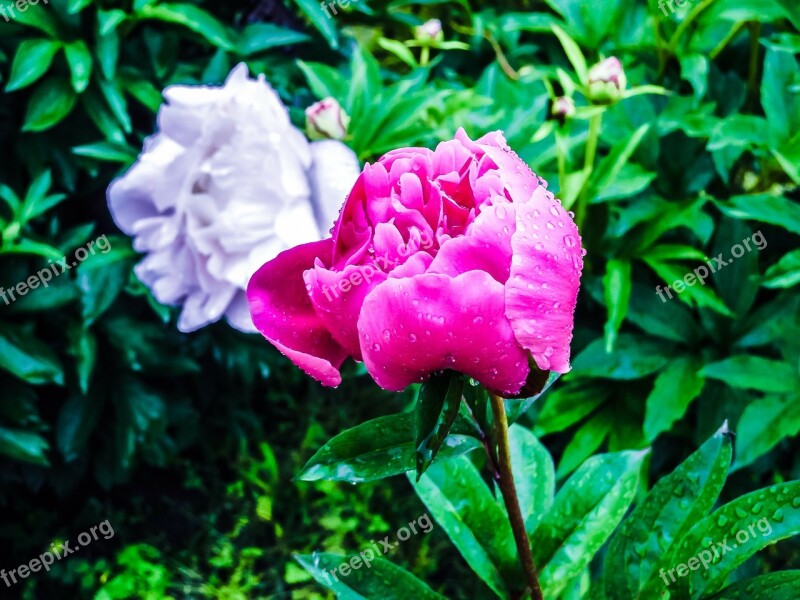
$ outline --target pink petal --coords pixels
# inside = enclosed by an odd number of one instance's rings
[[[577,227],[558,201],[543,187],[538,187],[528,200],[516,203],[516,230],[511,239],[513,253],[510,276],[506,286],[506,315],[510,321],[518,342],[531,353],[539,368],[564,373],[569,371],[570,342],[572,338],[573,320],[583,265],[581,242]]]
[[[312,267],[319,256],[329,261],[333,250],[333,243],[331,239],[298,246],[283,252],[260,268],[249,282],[247,296],[253,322],[262,335],[306,373],[328,386],[338,386],[341,382],[341,376],[338,370],[348,353],[334,340],[314,310],[303,280],[303,272]]]
[[[398,392],[412,383],[421,381],[434,371],[450,369],[467,374],[493,390],[506,394],[517,393],[526,380],[529,370],[526,354],[516,341],[505,313],[504,287],[486,273],[473,271],[454,278],[436,274],[424,274],[405,279],[390,279],[379,285],[366,297],[358,323],[358,328],[364,362],[370,374],[381,387]]]

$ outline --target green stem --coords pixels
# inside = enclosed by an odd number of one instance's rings
[[[580,232],[584,222],[588,208],[588,198],[590,174],[593,168],[597,150],[602,123],[603,112],[591,117],[589,123],[589,128],[585,151],[584,169],[589,175],[585,175],[585,180],[582,188],[578,195],[578,199],[576,207],[576,224]]]
[[[424,67],[428,65],[430,61],[430,48],[427,46],[422,46],[421,51],[420,61],[420,65]]]
[[[515,486],[511,465],[510,445],[508,431],[508,422],[503,398],[491,393],[490,397],[495,423],[495,436],[497,440],[498,454],[497,458],[498,482],[508,514],[515,542],[520,558],[531,598],[535,600],[543,600],[542,590],[538,579],[538,575],[525,527]]]

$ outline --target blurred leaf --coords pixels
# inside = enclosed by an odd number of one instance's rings
[[[332,49],[338,49],[339,45],[338,38],[338,33],[334,24],[333,18],[325,13],[320,7],[319,3],[314,0],[294,0],[294,2],[326,40]]]
[[[746,408],[740,419],[737,430],[738,450],[733,470],[747,466],[768,452],[784,438],[794,436],[800,433],[800,404],[791,393],[783,396],[771,395],[753,400]]]
[[[656,378],[654,387],[646,402],[646,414],[643,426],[646,438],[651,442],[662,433],[669,430],[675,422],[682,418],[691,403],[700,393],[704,384],[704,378],[698,374],[701,363],[691,356],[680,356],[672,361]]]
[[[600,339],[594,341],[574,358],[572,362],[572,377],[592,377],[627,380],[641,378],[660,370],[670,359],[669,347],[664,347],[663,342],[659,343],[644,337],[624,333],[619,336],[616,348],[613,353],[606,352],[604,341]]]
[[[139,11],[139,17],[147,19],[152,19],[182,25],[188,29],[202,36],[212,44],[220,48],[230,51],[235,49],[228,30],[221,22],[205,10],[193,5],[176,3],[162,3],[155,5],[144,5]]]
[[[800,283],[800,249],[796,249],[786,254],[775,264],[768,268],[765,274],[765,279],[762,285],[767,288],[788,288]]]
[[[628,261],[613,259],[606,264],[606,273],[603,280],[605,292],[605,301],[608,313],[605,329],[605,346],[606,352],[612,352],[614,347],[619,330],[626,315],[631,293],[631,265]]]
[[[610,433],[615,423],[608,411],[600,411],[581,425],[565,448],[560,460],[556,474],[558,479],[562,479],[571,473],[583,463],[594,453],[598,451]]]
[[[782,571],[758,576],[731,584],[718,593],[707,597],[707,600],[729,600],[739,598],[750,600],[794,600],[800,585],[800,570]]]
[[[15,429],[11,429],[0,426],[0,454],[8,456],[14,459],[42,466],[49,466],[49,462],[45,453],[49,450],[49,445],[47,441],[37,434]]]
[[[73,89],[79,94],[83,92],[88,86],[92,71],[92,56],[86,44],[80,40],[66,44],[65,49],[65,53],[71,72],[71,81]]]
[[[64,385],[64,376],[63,369],[55,353],[46,345],[20,328],[9,325],[0,324],[0,367],[32,385],[52,384],[59,385]]]
[[[737,355],[724,360],[706,365],[700,372],[702,376],[720,380],[732,387],[778,393],[795,391],[799,385],[797,368],[786,363],[751,355]]]
[[[33,83],[42,77],[50,67],[55,56],[61,47],[61,42],[45,39],[23,40],[17,49],[11,69],[11,73],[6,88],[6,93],[21,89]]]
[[[22,130],[26,132],[37,132],[50,129],[60,122],[72,111],[77,98],[66,78],[49,78],[38,87],[29,100]]]
[[[303,43],[309,41],[310,37],[305,34],[268,23],[251,23],[243,30],[236,46],[237,53],[243,56],[249,56],[276,47]]]
[[[559,40],[567,57],[575,70],[579,82],[584,84],[588,82],[588,69],[585,58],[578,45],[566,32],[557,25],[553,24],[551,27],[553,32]]]

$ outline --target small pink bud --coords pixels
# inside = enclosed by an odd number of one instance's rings
[[[589,97],[592,101],[599,104],[608,104],[620,99],[627,86],[627,79],[621,63],[617,57],[610,57],[594,65],[590,70],[588,76]]]
[[[441,21],[437,19],[430,19],[422,25],[416,28],[415,35],[416,39],[420,41],[438,41],[443,39],[443,33]]]
[[[350,118],[344,111],[336,99],[329,97],[314,104],[306,109],[306,133],[310,140],[332,139],[341,140],[346,136]]]
[[[574,115],[576,111],[574,100],[570,97],[562,96],[554,100],[551,110],[552,114],[561,120],[564,120]]]

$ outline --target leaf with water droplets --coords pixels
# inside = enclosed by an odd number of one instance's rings
[[[501,598],[509,599],[505,581],[515,581],[520,575],[513,535],[505,513],[482,478],[478,470],[467,457],[462,456],[446,461],[436,461],[416,483],[409,472],[409,478],[416,492],[437,522],[447,534],[473,571]]]
[[[586,567],[620,522],[633,499],[638,485],[640,467],[648,451],[628,451],[592,456],[580,467],[560,489],[549,512],[542,519],[532,537],[535,562],[540,568],[540,580],[545,598],[556,598],[568,583]]]
[[[684,563],[709,547],[710,542],[723,545],[717,546],[719,557],[705,570],[690,571],[687,577],[679,578],[675,586],[684,594],[687,590],[694,599],[717,591],[725,584],[729,574],[757,552],[780,540],[800,534],[800,481],[793,481],[764,488],[740,497],[721,507],[713,513],[695,524],[674,552],[670,553],[669,561],[673,566]]]
[[[529,535],[533,533],[540,519],[546,514],[553,502],[555,483],[554,466],[552,457],[547,450],[530,430],[518,424],[514,424],[509,429],[510,448],[512,471],[520,506],[526,529]]]
[[[704,517],[713,506],[725,481],[731,460],[732,446],[731,436],[725,425],[670,474],[660,480],[626,519],[611,541],[605,563],[605,581],[606,593],[620,600],[630,600],[640,597],[640,589],[647,589],[657,595],[659,579],[657,574],[660,567],[669,568],[676,565],[659,563],[669,550],[699,519]]]
[[[431,464],[448,435],[458,415],[461,402],[464,379],[462,375],[451,371],[445,371],[440,374],[434,374],[420,387],[415,412],[416,471],[418,480]]]
[[[800,570],[791,570],[771,573],[737,582],[725,588],[721,592],[709,597],[704,597],[705,600],[796,600],[800,584]]]
[[[382,558],[370,559],[380,554],[380,547],[376,553],[374,548],[366,548],[359,554],[352,554],[347,556],[316,552],[310,555],[294,555],[295,560],[314,577],[318,583],[335,593],[338,600],[366,600],[376,598],[384,600],[406,600],[410,598],[425,600],[444,600],[444,597],[435,592],[425,583],[406,570]],[[349,573],[345,577],[341,572],[341,566],[349,562]]]
[[[342,432],[330,440],[316,453],[309,460],[296,479],[307,481],[328,480],[356,483],[378,480],[415,469],[414,414],[402,413],[378,418]],[[448,437],[439,451],[440,457],[450,457],[468,452],[480,446],[479,442],[471,437],[453,434]],[[458,428],[459,433],[468,430],[468,424]]]

